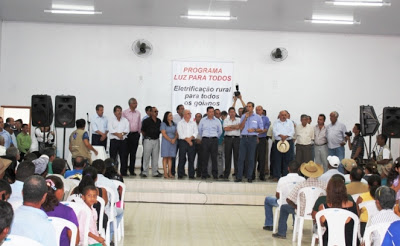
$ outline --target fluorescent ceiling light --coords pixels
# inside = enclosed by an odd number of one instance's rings
[[[72,10],[81,10],[90,11],[94,11],[94,6],[84,5],[76,5],[58,4],[52,4],[52,9]]]
[[[225,16],[207,15],[181,15],[181,18],[193,19],[202,20],[237,20],[237,17],[231,16]]]
[[[89,15],[102,14],[102,12],[100,11],[93,11],[81,10],[77,10],[59,9],[53,9],[49,10],[45,10],[43,11],[47,13],[60,14],[82,14]]]
[[[390,6],[391,4],[390,2],[376,1],[355,1],[337,0],[327,0],[325,3],[331,4],[339,6],[374,6],[378,7],[383,6]]]
[[[310,22],[314,24],[339,24],[346,25],[361,24],[359,23],[361,22],[352,20],[353,21],[345,20],[335,20],[317,19],[305,19],[306,22]]]
[[[314,14],[311,19],[305,19],[306,23],[307,22],[318,24],[340,24],[345,25],[360,24],[360,22],[354,20],[353,16],[344,16],[326,15]]]

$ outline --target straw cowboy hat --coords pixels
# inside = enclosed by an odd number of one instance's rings
[[[290,145],[288,141],[285,140],[284,143],[281,139],[277,144],[277,148],[279,152],[284,153],[288,152],[289,148],[290,150]]]
[[[322,166],[312,161],[308,161],[310,162],[304,163],[302,164],[300,168],[301,173],[310,178],[316,178],[320,176],[324,173],[324,170]]]
[[[342,163],[345,169],[349,172],[351,172],[351,170],[355,167],[357,167],[357,164],[355,160],[353,159],[342,159]]]
[[[12,162],[11,160],[0,158],[0,174],[4,173],[5,171]]]

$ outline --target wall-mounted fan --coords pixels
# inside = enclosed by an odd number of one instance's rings
[[[270,55],[272,60],[278,62],[282,61],[286,59],[288,55],[288,51],[284,48],[274,48],[276,49],[272,50],[271,55]]]
[[[139,39],[135,41],[134,41],[132,45],[132,49],[135,54],[140,57],[144,58],[149,56],[152,54],[153,48],[152,44],[148,41],[144,39]]]

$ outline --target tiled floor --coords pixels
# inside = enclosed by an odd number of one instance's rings
[[[177,204],[142,203],[126,203],[125,214],[125,236],[123,245],[152,245],[156,246],[163,245],[197,245],[201,246],[216,245],[270,245],[274,246],[287,245],[297,245],[297,243],[292,243],[292,219],[288,219],[288,231],[287,240],[271,238],[271,232],[262,229],[264,221],[264,210],[262,206],[240,206],[218,205],[199,205]],[[311,239],[310,230],[311,224],[306,222],[305,227],[302,245],[310,245]]]

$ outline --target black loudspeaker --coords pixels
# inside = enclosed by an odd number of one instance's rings
[[[380,125],[380,124],[374,110],[373,106],[368,105],[366,106],[360,106],[360,116],[361,134],[364,136],[373,136],[377,131]]]
[[[32,95],[31,101],[32,119],[32,125],[38,127],[44,127],[49,126],[52,124],[53,120],[53,113],[52,98],[48,95]]]
[[[76,127],[75,126],[76,103],[76,97],[74,96],[66,96],[62,95],[60,96],[56,96],[55,101],[55,127],[70,128]]]
[[[384,134],[390,138],[400,138],[400,108],[396,107],[384,107],[383,112],[382,133]]]

